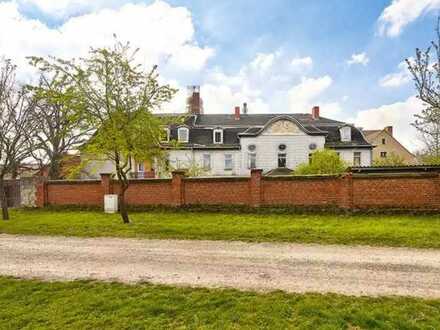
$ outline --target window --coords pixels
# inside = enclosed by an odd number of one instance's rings
[[[286,159],[287,161],[286,153],[279,153],[278,156],[278,167],[281,168],[285,168],[286,166]]]
[[[161,142],[169,142],[170,137],[170,133],[169,128],[164,128],[162,132],[161,138]]]
[[[386,158],[387,156],[387,152],[381,152],[380,155],[381,158]]]
[[[361,166],[361,152],[354,152],[353,157],[353,165],[356,166]]]
[[[210,170],[211,168],[211,155],[209,154],[204,154],[203,157],[203,169],[206,170]]]
[[[385,145],[386,144],[386,140],[384,137],[382,140],[382,144]]]
[[[233,159],[232,154],[225,154],[225,170],[232,170],[233,168]]]
[[[248,153],[248,167],[249,169],[253,169],[256,168],[256,153]]]
[[[179,142],[183,142],[187,143],[189,139],[189,132],[188,128],[182,127],[178,129],[178,140]]]
[[[351,127],[349,126],[345,126],[340,128],[340,133],[341,141],[344,142],[350,142],[351,140]]]
[[[141,162],[137,164],[137,171],[140,172],[144,172],[145,170],[144,163]]]
[[[214,137],[213,138],[214,144],[222,144],[223,142],[223,130],[221,129],[215,129],[213,132]]]

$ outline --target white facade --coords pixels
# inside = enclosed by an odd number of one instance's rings
[[[253,135],[240,135],[240,145],[235,149],[222,149],[218,142],[216,148],[200,148],[170,150],[168,157],[170,169],[187,169],[193,166],[203,170],[203,175],[212,176],[220,176],[249,175],[251,166],[250,159],[253,153],[255,159],[252,167],[261,169],[266,172],[282,166],[293,170],[300,164],[309,162],[309,157],[314,151],[324,149],[326,141],[325,135],[311,134],[294,121],[283,118],[279,118],[262,127],[260,133]],[[346,148],[334,149],[349,166],[371,166],[372,160],[372,148]],[[114,172],[114,166],[111,162],[105,161],[91,164],[88,172],[95,172],[97,177],[102,172]],[[340,129],[345,141],[351,137],[351,126],[345,126]],[[212,128],[213,135],[219,128]],[[223,140],[223,131],[220,139]],[[280,166],[279,160],[284,163]]]
[[[372,151],[371,149],[361,148],[355,149],[357,148],[352,148],[348,149],[334,149],[339,155],[341,159],[345,161],[348,165],[353,166],[371,166],[372,162]],[[360,164],[355,164],[355,153],[360,153]]]
[[[170,165],[174,168],[187,168],[191,163],[195,163],[200,167],[206,166],[207,158],[210,160],[209,170],[206,170],[206,175],[212,175],[216,176],[227,175],[250,175],[250,154],[255,154],[255,167],[261,169],[265,172],[277,168],[280,154],[285,154],[286,162],[285,167],[291,169],[295,169],[298,165],[309,161],[309,155],[315,151],[324,149],[325,143],[325,136],[321,135],[312,135],[308,134],[298,127],[294,122],[281,119],[272,123],[259,134],[255,136],[240,136],[240,150],[171,150],[169,154]],[[367,148],[343,148],[345,149],[334,149],[348,165],[354,165],[355,158],[360,160],[360,166],[371,166],[371,149]],[[233,165],[231,170],[225,170],[225,161],[226,155],[232,155]],[[350,132],[350,127],[344,127],[344,133]],[[280,146],[283,146],[281,151]]]

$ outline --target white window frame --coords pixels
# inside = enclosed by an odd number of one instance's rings
[[[170,140],[170,129],[168,128],[163,128],[164,131],[166,131],[166,139],[161,139],[161,142],[169,142]]]
[[[362,166],[362,153],[360,152],[355,151],[354,153],[353,151],[353,166]],[[358,157],[359,161],[357,165],[356,163],[356,160]]]
[[[233,170],[233,155],[231,154],[225,154],[224,157],[224,169],[228,171]],[[229,165],[229,166],[227,165],[228,163]]]
[[[182,127],[178,128],[178,140],[179,142],[188,143],[189,139],[189,129],[185,127]],[[184,131],[186,132],[186,139],[182,139],[181,136],[181,132],[185,132]]]
[[[204,170],[209,171],[211,170],[211,154],[203,154],[202,159],[202,166]]]
[[[345,126],[340,128],[340,134],[341,142],[350,142],[351,140],[351,127],[349,126]]]
[[[223,129],[214,129],[213,132],[213,143],[216,144],[223,144]],[[216,141],[216,133],[220,133],[220,141]]]
[[[257,168],[257,154],[254,152],[249,152],[248,155],[248,169],[252,169]],[[254,159],[254,166],[252,166],[252,159]]]

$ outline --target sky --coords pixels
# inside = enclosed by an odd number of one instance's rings
[[[55,56],[65,58],[85,56],[91,47],[109,46],[114,42],[113,35],[140,48],[139,60],[147,67],[157,64],[163,82],[171,84],[180,90],[171,104],[165,105],[163,111],[185,112],[186,85],[200,85],[205,113],[232,113],[235,106],[247,101],[250,113],[309,113],[314,105],[320,106],[322,116],[345,121],[367,129],[380,129],[389,125],[394,126],[395,135],[405,146],[414,151],[421,147],[417,133],[410,124],[424,106],[415,96],[416,92],[404,60],[413,56],[416,48],[426,48],[435,35],[434,28],[440,8],[440,0],[275,0],[267,1],[233,0],[210,1],[202,0],[162,0],[158,1],[134,0],[0,0],[0,55],[11,59],[19,66],[19,78],[26,83],[35,79],[35,72],[28,64],[26,56]]]

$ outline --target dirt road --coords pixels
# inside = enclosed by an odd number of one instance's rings
[[[128,282],[148,281],[153,283],[210,287],[229,287],[262,291],[281,289],[290,292],[331,292],[353,295],[404,295],[440,298],[440,250],[421,250],[401,248],[381,248],[262,243],[210,241],[146,240],[103,238],[97,239],[0,235],[0,275],[51,280],[95,279],[100,280]]]

